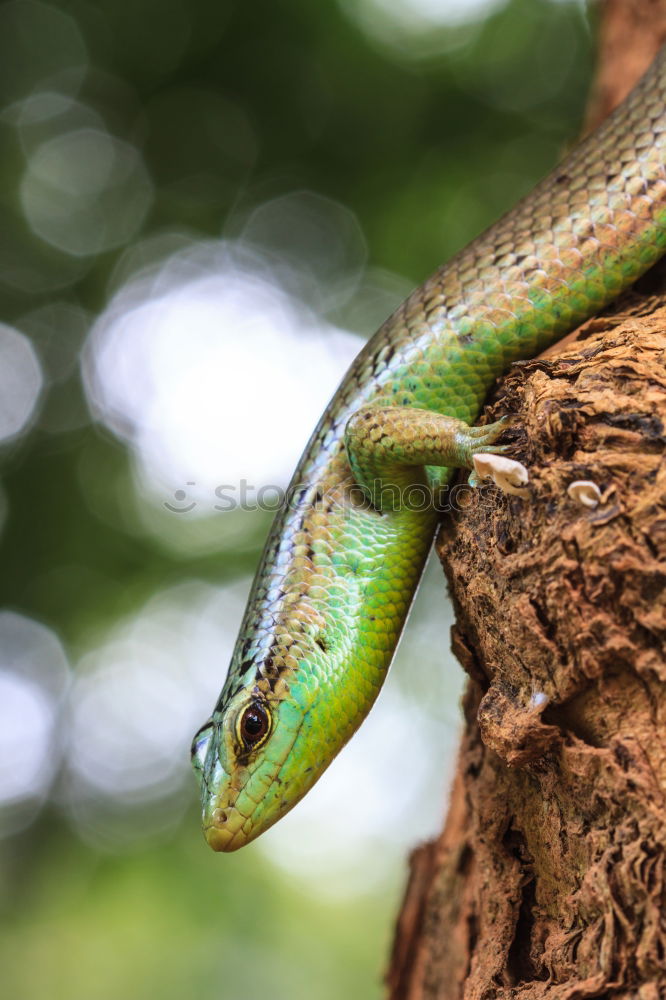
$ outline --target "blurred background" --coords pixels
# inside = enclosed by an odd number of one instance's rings
[[[19,1000],[108,1000],[112,998],[329,1000],[378,997],[410,847],[440,829],[455,755],[462,672],[447,652],[450,621],[441,573],[431,566],[389,681],[368,722],[309,797],[278,826],[239,854],[216,857],[203,842],[189,755],[190,738],[207,717],[222,685],[244,602],[275,503],[324,404],[362,343],[414,285],[528,191],[577,134],[592,69],[595,29],[585,5],[564,0],[254,0],[10,0],[0,5],[0,546],[0,964],[4,995]]]

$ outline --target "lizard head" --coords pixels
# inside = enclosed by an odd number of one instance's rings
[[[209,845],[216,851],[234,851],[254,839],[277,821],[299,801],[317,780],[349,738],[358,724],[358,703],[346,710],[338,679],[342,673],[334,667],[330,651],[321,649],[313,642],[308,650],[301,648],[295,665],[277,677],[254,667],[242,678],[231,672],[213,715],[195,735],[192,745],[192,763],[200,784],[204,834]]]

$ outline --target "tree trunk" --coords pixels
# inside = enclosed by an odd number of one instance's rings
[[[530,499],[497,495],[491,505],[478,499],[444,524],[437,543],[457,613],[452,646],[470,678],[464,699],[465,727],[446,825],[437,840],[414,851],[387,979],[391,1000],[527,997],[637,997],[647,1000],[666,994],[666,598],[666,436],[666,265],[660,264],[601,317],[591,320],[541,358],[515,365],[498,387],[487,419],[506,413],[518,414],[514,453],[530,469]],[[598,81],[588,121],[592,124],[631,88],[666,36],[666,0],[614,0],[603,11]],[[589,507],[567,490],[571,482],[589,480],[598,486],[598,506]]]

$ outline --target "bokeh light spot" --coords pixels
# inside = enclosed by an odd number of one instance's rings
[[[197,514],[212,511],[216,487],[229,483],[237,492],[243,479],[257,490],[266,484],[285,486],[310,432],[337,383],[362,344],[359,338],[325,323],[280,287],[271,269],[260,258],[230,244],[203,244],[175,255],[153,274],[130,283],[117,295],[91,332],[83,364],[86,389],[95,414],[135,448],[146,481],[162,498],[192,482],[188,495],[209,501],[206,511],[198,506]]]
[[[136,149],[98,129],[84,128],[58,135],[40,145],[29,158],[28,166],[21,185],[21,200],[26,217],[33,230],[43,239],[59,249],[76,256],[89,256],[124,244],[138,231],[151,204],[153,192],[151,180]]]
[[[41,368],[32,344],[25,336],[10,326],[0,323],[0,441],[11,439],[25,430],[34,414],[43,384]]]
[[[1,611],[0,616],[0,833],[5,834],[14,832],[33,819],[56,773],[60,758],[56,727],[59,710],[69,682],[69,667],[60,642],[52,631],[36,621],[11,611]]]
[[[381,32],[381,21],[387,22],[393,27],[409,32],[425,31],[430,28],[443,25],[451,26],[463,22],[470,22],[488,15],[492,10],[502,5],[503,0],[346,0],[346,8],[354,13],[364,27],[369,27],[373,22]]]
[[[354,213],[340,203],[312,192],[305,190],[283,195],[257,206],[248,218],[241,235],[241,241],[270,258],[276,281],[286,290],[321,313],[343,306],[357,288],[365,266],[367,252],[362,230]]]
[[[49,754],[53,711],[43,694],[31,681],[3,672],[0,675],[0,805],[36,794],[42,790],[44,767]]]

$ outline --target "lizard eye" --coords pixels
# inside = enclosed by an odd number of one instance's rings
[[[266,737],[270,727],[270,718],[264,706],[257,702],[253,702],[244,709],[239,718],[238,729],[240,740],[246,749],[252,749]]]

